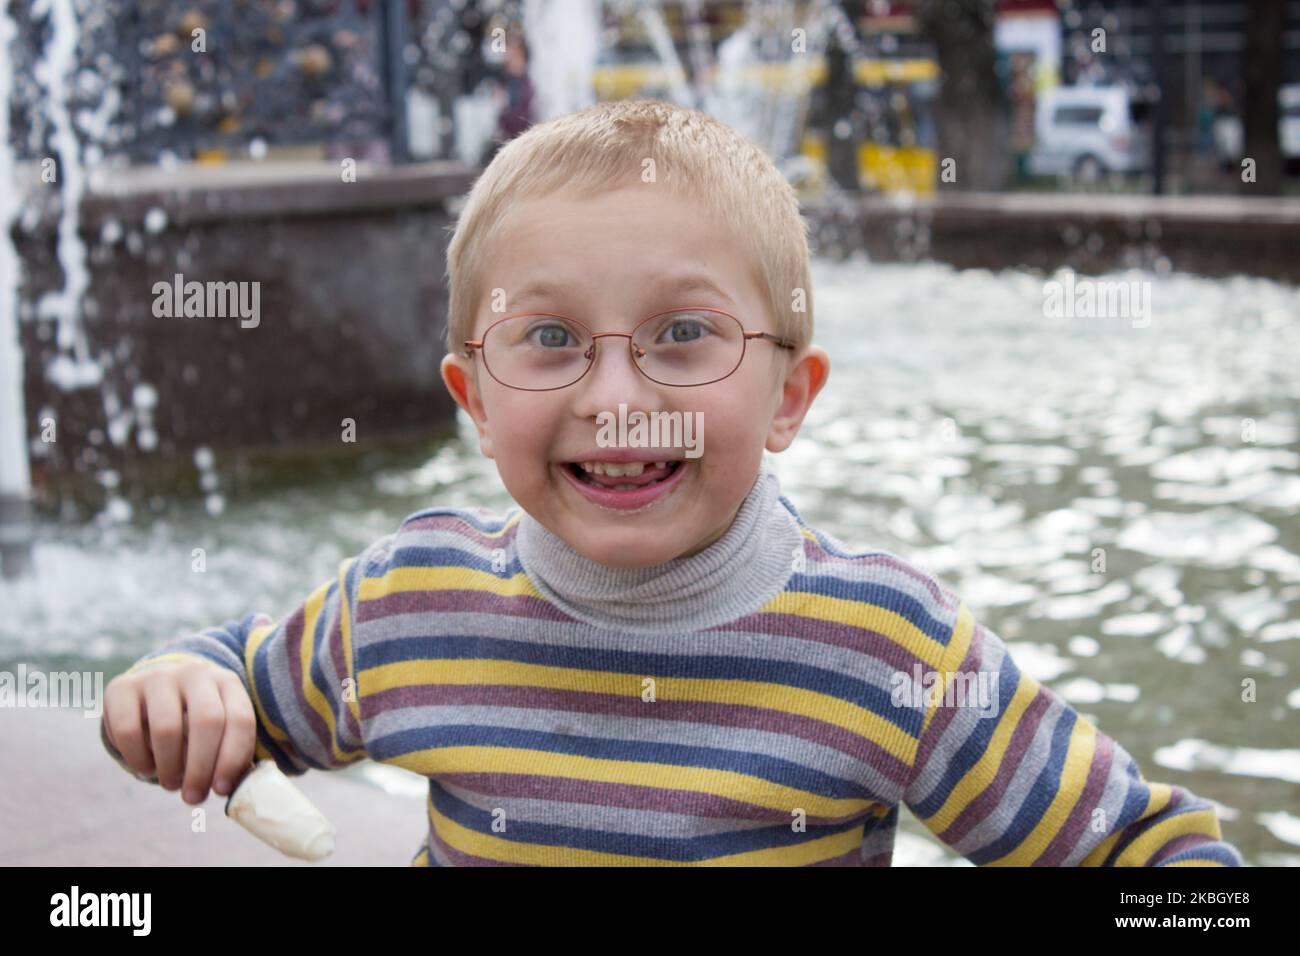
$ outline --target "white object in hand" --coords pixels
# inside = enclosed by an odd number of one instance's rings
[[[289,856],[313,861],[322,859],[333,852],[336,830],[330,822],[270,759],[257,762],[238,784],[226,804],[226,814],[259,839]]]

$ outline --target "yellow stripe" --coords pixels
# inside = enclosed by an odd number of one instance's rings
[[[934,670],[946,649],[904,616],[883,606],[806,592],[784,591],[775,596],[760,609],[760,613],[780,613],[820,622],[830,622],[876,631],[917,657]]]
[[[354,677],[355,668],[352,645],[351,628],[351,613],[346,585],[346,575],[350,570],[356,559],[350,559],[343,564],[340,574],[339,604],[341,619],[342,646],[346,671],[342,678],[353,680],[351,699],[346,701],[359,728],[361,725],[359,702],[359,695]]]
[[[1131,825],[1135,825],[1163,809],[1172,796],[1172,790],[1168,785],[1148,782],[1139,774],[1138,786],[1148,787],[1148,802],[1145,809]],[[1123,837],[1128,827],[1124,827],[1115,831],[1089,853],[1081,862],[1080,866],[1102,866],[1113,848]]]
[[[939,655],[936,664],[931,665],[938,677],[934,690],[940,701],[947,695],[948,674],[956,670],[956,665],[961,663],[967,655],[974,633],[974,619],[972,614],[964,603],[960,603],[953,629],[946,647]],[[935,708],[927,708],[923,719],[920,737],[924,739],[925,733],[937,710],[937,703]]]
[[[1117,858],[1116,866],[1144,866],[1168,842],[1179,837],[1192,834],[1207,834],[1218,840],[1222,839],[1216,813],[1211,807],[1202,810],[1183,812],[1152,827],[1131,843]]]
[[[1123,834],[1123,830],[1118,830],[1108,836],[1080,861],[1080,866],[1101,866]]]
[[[509,578],[460,566],[433,566],[429,567],[394,567],[380,578],[364,578],[360,585],[358,601],[370,601],[392,594],[416,591],[434,591],[452,589],[482,591],[505,597],[522,596],[543,597],[522,571]]]
[[[262,703],[255,677],[254,660],[258,649],[265,639],[275,628],[274,623],[253,628],[249,633],[245,646],[245,668],[248,675],[248,685],[259,722],[264,726],[271,737],[281,744],[290,744],[287,734],[270,720],[268,713]],[[261,759],[272,759],[270,753],[258,740],[255,746],[256,755]]]
[[[1030,866],[1042,855],[1068,818],[1083,792],[1095,750],[1096,732],[1093,726],[1080,718],[1073,727],[1057,792],[1050,806],[1030,833],[1009,853],[987,865],[1010,866]]]
[[[405,567],[392,568],[379,578],[363,577],[360,583],[358,601],[372,600],[393,593],[454,588],[485,591],[503,596],[527,595],[542,598],[525,573],[519,572],[509,578],[457,565]],[[477,532],[485,537],[495,539],[505,535],[523,518],[521,512],[513,517],[497,532]]]
[[[481,746],[455,746],[442,748],[429,748],[395,756],[384,761],[424,776],[461,773],[507,773],[578,780],[586,782],[605,783],[697,792],[739,801],[787,813],[801,807],[810,816],[842,818],[880,809],[876,802],[860,798],[830,798],[739,772],[652,762],[605,759],[516,748]]]
[[[666,677],[656,679],[655,693],[658,700],[757,706],[826,722],[873,741],[905,764],[914,760],[917,740],[890,722],[853,703],[821,693],[768,682],[736,680]],[[419,659],[376,666],[364,671],[366,696],[399,687],[435,684],[470,685],[493,684],[608,694],[641,700],[644,676],[602,671],[590,671],[488,659],[455,660]]]
[[[1037,693],[1038,684],[1022,672],[1022,677],[1005,713],[997,718],[998,724],[985,752],[981,757],[956,784],[942,806],[930,817],[917,817],[930,829],[936,833],[942,832],[952,825],[963,809],[992,784],[1003,761],[1011,738],[1024,713]]]
[[[333,718],[329,708],[311,678],[311,666],[315,651],[314,638],[330,583],[326,582],[313,591],[303,605],[303,624],[297,650],[299,655],[302,693],[305,700],[325,723],[329,734],[331,750],[337,760],[344,760],[344,755],[338,750],[335,740]],[[328,633],[321,647],[322,653],[327,653]],[[284,637],[288,640],[287,624],[284,629]]]
[[[302,691],[304,698],[325,724],[328,734],[333,762],[340,765],[354,762],[364,756],[364,749],[344,751],[338,746],[335,715],[331,704],[312,680],[311,667],[315,652],[314,635],[321,618],[330,585],[329,581],[319,587],[307,600],[304,606],[304,624],[299,646]],[[348,567],[355,559],[348,559],[341,563],[337,584],[340,598],[346,595],[345,575]],[[320,650],[323,657],[328,654],[330,620],[324,622],[325,633]],[[350,657],[346,653],[345,642],[345,666],[351,671]],[[341,610],[346,610],[346,604],[340,601],[339,606]],[[341,698],[343,691],[340,687],[338,693]]]
[[[545,866],[747,866],[806,865],[836,858],[860,846],[863,838],[863,827],[789,846],[751,851],[697,861],[676,861],[566,847],[517,842],[471,830],[440,814],[430,803],[429,816],[441,839],[458,851],[494,861]]]

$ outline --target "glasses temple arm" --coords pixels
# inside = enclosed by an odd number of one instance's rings
[[[755,331],[751,332],[747,331],[744,336],[747,338],[762,338],[772,342],[780,347],[793,350],[797,347],[795,342],[783,338],[774,334],[760,331]]]

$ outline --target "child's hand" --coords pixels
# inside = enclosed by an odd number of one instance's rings
[[[156,772],[159,784],[169,791],[184,787],[183,800],[194,805],[206,800],[209,787],[225,796],[253,760],[257,720],[247,691],[237,675],[197,661],[160,664],[112,678],[105,690],[103,725],[109,740],[133,770],[148,775]]]

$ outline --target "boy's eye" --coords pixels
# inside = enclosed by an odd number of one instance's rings
[[[564,326],[556,324],[547,324],[534,327],[529,334],[535,343],[547,348],[554,348],[563,347],[570,344],[570,334]]]
[[[696,341],[708,334],[709,329],[705,323],[695,318],[683,317],[674,317],[670,322],[666,323],[656,341],[657,344],[669,344],[686,343]]]

